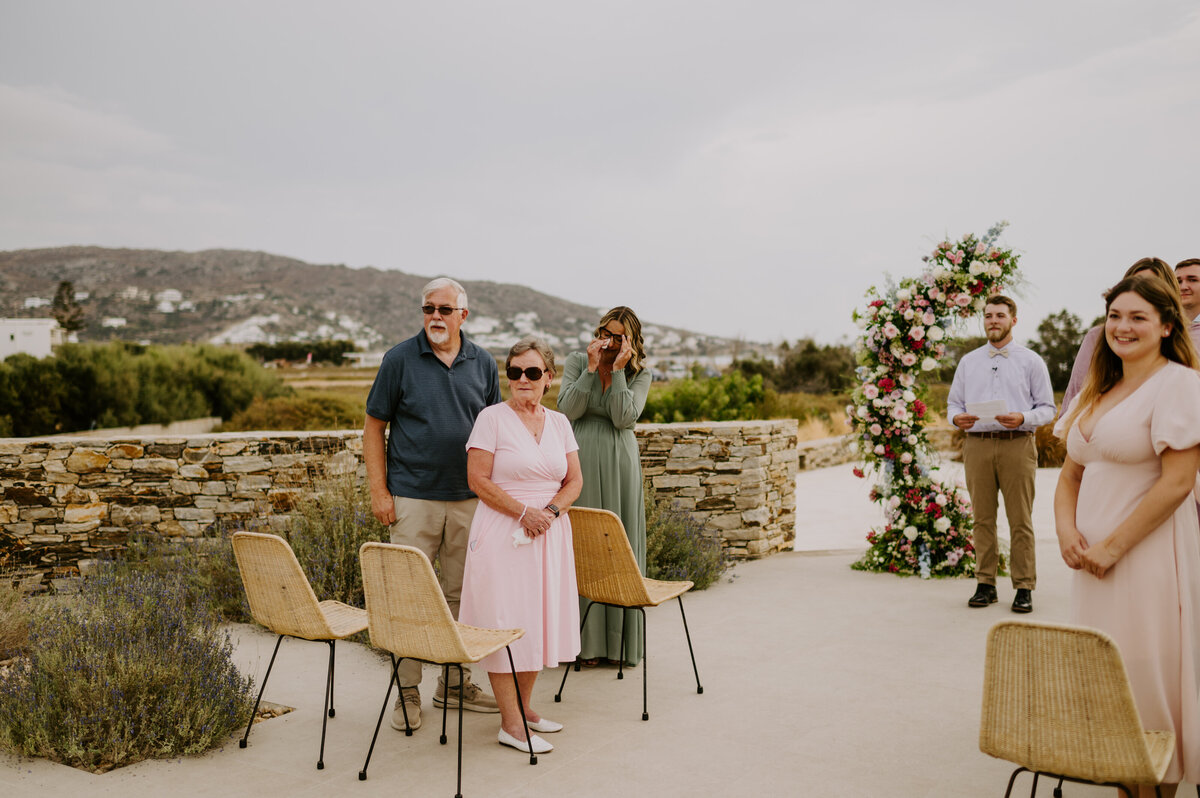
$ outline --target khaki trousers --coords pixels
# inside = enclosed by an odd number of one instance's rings
[[[389,528],[391,543],[410,546],[420,549],[433,564],[440,557],[440,585],[453,617],[458,618],[469,534],[478,499],[458,501],[435,501],[393,496],[396,520]],[[402,687],[419,686],[421,679],[421,662],[405,658],[399,666],[399,682]],[[452,686],[456,686],[456,670],[451,668]],[[464,678],[469,681],[470,669],[464,666]]]
[[[1031,435],[1007,439],[985,438],[968,434],[964,442],[963,457],[967,487],[973,507],[974,521],[974,544],[976,559],[976,579],[981,584],[995,585],[999,558],[996,529],[999,495],[1003,495],[1011,539],[1010,573],[1014,589],[1034,589],[1036,585],[1035,539],[1031,517],[1034,498],[1037,457],[1035,438]]]

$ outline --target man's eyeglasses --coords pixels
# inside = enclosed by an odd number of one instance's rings
[[[619,344],[623,339],[623,335],[611,332],[606,328],[601,328],[599,332],[599,337],[603,340],[611,340]]]
[[[424,315],[432,315],[436,311],[442,316],[448,316],[461,308],[442,305],[443,306],[435,306],[431,304],[425,304],[421,309]]]
[[[536,381],[542,378],[543,374],[546,373],[543,369],[536,367],[528,367],[524,369],[514,366],[509,366],[506,370],[506,375],[508,379],[515,382],[519,380],[523,374],[531,381]]]

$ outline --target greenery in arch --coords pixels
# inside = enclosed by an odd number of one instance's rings
[[[854,471],[860,477],[873,470],[877,480],[870,493],[871,500],[882,505],[885,521],[866,535],[870,547],[853,568],[927,577],[974,575],[975,559],[972,538],[973,521],[969,499],[963,487],[938,481],[930,472],[937,459],[924,431],[928,421],[921,375],[939,368],[946,354],[947,331],[953,329],[956,321],[981,313],[988,297],[1017,281],[1019,256],[995,243],[1008,222],[999,222],[980,238],[970,233],[957,242],[943,241],[926,258],[922,275],[868,291],[866,308],[854,311],[854,319],[863,332],[856,346],[857,384],[847,410],[862,462]]]

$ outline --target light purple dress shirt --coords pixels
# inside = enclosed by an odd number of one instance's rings
[[[948,398],[948,419],[967,412],[966,402],[1004,400],[1008,412],[1022,412],[1025,420],[1017,430],[1032,431],[1054,419],[1056,408],[1048,370],[1040,355],[1012,341],[1004,348],[995,348],[990,342],[964,355],[957,366]],[[1010,431],[993,418],[981,418],[968,432]],[[989,350],[1006,349],[1009,356],[989,356]]]

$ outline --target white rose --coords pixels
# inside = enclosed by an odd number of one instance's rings
[[[873,451],[877,455],[883,455],[885,452],[885,448],[881,443],[875,446]]]
[[[986,267],[979,261],[971,261],[969,268],[969,273],[973,276],[977,276],[983,272]]]
[[[910,403],[914,402],[916,398],[915,393],[910,390],[906,390],[902,395],[902,397],[906,402]]]
[[[926,357],[922,362],[921,367],[923,371],[929,371],[937,368],[939,363],[935,359],[930,357]]]
[[[905,451],[900,458],[901,462],[905,464],[911,463],[913,458],[911,453]]]
[[[912,308],[908,308],[904,311],[903,316],[905,320],[912,320],[915,314]]]
[[[911,298],[911,292],[907,289],[901,289],[896,292],[896,299],[899,301],[909,301]]]
[[[943,507],[949,502],[948,497],[944,494],[940,493],[935,496],[935,503]]]
[[[944,516],[943,517],[936,519],[934,523],[934,528],[939,532],[944,532],[948,530],[951,524],[950,520]]]
[[[899,380],[901,385],[906,387],[910,387],[915,384],[916,379],[913,375],[905,373],[900,376]]]
[[[925,335],[932,341],[937,342],[942,340],[945,336],[945,331],[937,325],[928,327]]]
[[[892,496],[889,500],[889,506],[893,509],[897,508],[901,504],[901,499],[897,496]]]
[[[913,541],[917,537],[918,531],[915,526],[910,525],[904,528],[903,534],[909,541]]]
[[[909,435],[906,439],[907,444],[915,446],[918,442],[918,439],[916,435]]]
[[[857,408],[857,415],[860,419],[864,419],[868,416],[869,408],[865,405],[859,405]]]

